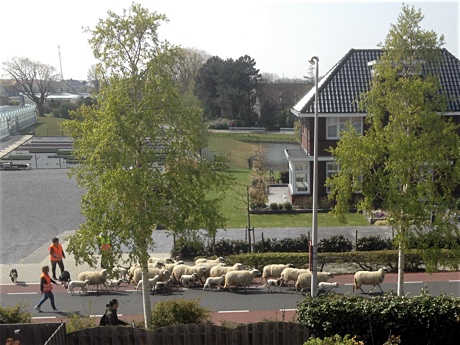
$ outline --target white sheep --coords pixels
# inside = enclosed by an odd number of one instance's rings
[[[160,279],[160,275],[156,275],[152,278],[148,279],[148,282],[149,290],[152,290],[155,286],[156,284],[159,280]],[[138,283],[136,289],[136,293],[138,293],[139,289],[142,289],[143,283],[142,278]]]
[[[231,271],[226,274],[225,279],[225,283],[224,288],[229,288],[230,292],[231,291],[230,286],[236,286],[238,287],[240,285],[244,287],[244,291],[245,293],[247,287],[249,287],[251,283],[254,279],[257,276],[261,276],[261,272],[257,269],[253,269],[249,271],[245,270],[237,271]]]
[[[169,279],[170,273],[166,270],[162,268],[154,267],[149,267],[148,270],[148,278],[152,278],[156,275],[160,275],[160,281],[164,281],[165,279]],[[142,274],[143,270],[141,267],[137,267],[134,271],[133,278],[132,276],[132,280],[136,285],[141,279],[142,281]],[[168,274],[167,278],[164,277],[165,274]]]
[[[209,277],[207,278],[203,287],[203,291],[204,290],[209,287],[209,291],[212,291],[212,285],[217,285],[217,289],[220,290],[220,288],[225,279],[225,275],[223,275],[219,277]]]
[[[165,263],[165,264],[164,268],[168,270],[170,272],[172,272],[175,266],[179,265],[184,264],[184,261],[180,260],[179,261],[172,263]]]
[[[380,285],[384,280],[387,269],[385,268],[381,268],[377,271],[372,272],[368,271],[359,271],[355,273],[354,278],[353,292],[355,292],[355,289],[360,289],[364,293],[361,287],[363,285],[373,285],[373,287],[368,293],[372,292],[377,285],[380,289],[383,294],[383,291]]]
[[[298,277],[295,285],[296,289],[296,294],[299,290],[303,292],[305,288],[311,288],[311,276],[312,276],[311,272],[308,272],[304,273],[300,273]],[[317,282],[318,284],[322,282],[327,282],[329,279],[334,277],[332,273],[328,272],[317,272]]]
[[[268,279],[265,284],[264,286],[267,287],[267,290],[272,293],[276,292],[276,288],[278,287],[280,292],[281,292],[282,278],[277,278],[279,279]]]
[[[111,277],[115,279],[121,279],[125,281],[126,281],[128,276],[129,268],[125,268],[120,266],[113,267]]]
[[[209,259],[201,258],[195,260],[195,265],[199,264],[208,263],[225,263],[225,259],[223,257],[219,257],[219,258],[213,260]]]
[[[196,280],[198,280],[198,275],[197,273],[193,273],[191,274],[183,274],[180,279],[180,282],[182,286],[189,288],[189,287],[193,287],[195,284]]]
[[[89,284],[87,285],[96,285],[96,288],[98,292],[98,289],[99,285],[103,285],[106,289],[108,292],[108,286],[107,288],[106,282],[108,278],[108,273],[106,269],[104,269],[100,271],[85,271],[78,274],[77,280],[82,281],[89,280]]]
[[[203,275],[206,271],[207,270],[206,266],[202,265],[196,265],[192,266],[184,265],[178,265],[176,266],[175,266],[172,273],[172,277],[175,281],[180,282],[180,280],[181,276],[185,274],[190,275],[194,273],[196,273],[199,281]]]
[[[289,287],[289,281],[293,281],[294,285],[297,280],[298,276],[302,273],[306,273],[310,272],[309,269],[301,269],[297,268],[287,267],[281,273],[281,277],[284,283],[286,283]]]
[[[271,264],[263,267],[263,270],[262,277],[266,280],[270,278],[274,278],[276,279],[281,277],[282,272],[285,268],[289,267],[293,268],[295,266],[291,264]]]
[[[118,290],[122,282],[122,279],[109,279],[106,281],[106,285],[112,290]]]
[[[325,295],[329,295],[328,294],[332,289],[340,287],[338,286],[340,285],[336,282],[331,283],[327,282],[320,282],[318,285],[318,290],[321,291],[325,291]]]
[[[82,292],[80,291],[87,292],[87,287],[89,283],[89,280],[82,281],[76,280],[72,280],[74,281],[70,281],[67,288],[67,291],[71,293],[71,295],[74,295],[74,289],[78,287],[79,289],[80,287],[79,294]]]
[[[210,273],[210,277],[219,277],[226,274],[227,272],[234,271],[242,270],[246,267],[241,263],[236,263],[232,266],[228,266],[218,265],[211,268]]]

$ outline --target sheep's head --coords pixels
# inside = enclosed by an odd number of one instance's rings
[[[89,285],[90,281],[88,280],[86,280],[84,281],[85,285]]]
[[[332,286],[336,288],[340,287],[338,286],[340,285],[336,282],[332,283]]]
[[[328,277],[333,278],[334,278],[334,277],[333,273],[329,272],[327,274]]]
[[[205,272],[206,272],[207,269],[206,266],[200,266],[200,271]]]
[[[294,268],[295,268],[295,265],[290,263],[289,264],[288,262],[287,267]]]

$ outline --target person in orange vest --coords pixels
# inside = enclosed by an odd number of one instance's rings
[[[60,312],[56,307],[54,301],[54,296],[52,292],[52,283],[57,285],[57,282],[52,279],[49,275],[49,266],[43,266],[42,269],[42,274],[40,277],[40,289],[41,293],[43,296],[37,305],[34,307],[37,311],[42,312],[41,307],[42,304],[48,299],[50,299],[51,305],[55,313],[60,313]]]
[[[106,269],[110,268],[110,261],[111,245],[111,241],[109,236],[107,232],[107,230],[103,230],[98,237],[100,247],[101,261],[101,268]]]
[[[49,255],[50,260],[52,268],[52,276],[54,280],[57,280],[56,275],[56,265],[59,265],[60,270],[62,275],[64,269],[63,258],[65,258],[65,254],[61,244],[60,245],[59,240],[56,236],[52,240],[52,244],[48,247]]]

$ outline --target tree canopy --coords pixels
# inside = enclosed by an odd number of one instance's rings
[[[250,56],[246,55],[235,60],[231,59],[223,60],[216,55],[207,60],[198,73],[195,79],[195,93],[202,102],[206,118],[210,119],[221,118],[226,118],[239,121],[242,125],[251,126],[256,122],[257,118],[255,110],[256,100],[256,89],[261,80],[261,76],[258,69],[255,67],[256,63]]]
[[[47,65],[40,62],[31,60],[27,58],[14,57],[10,60],[4,61],[2,66],[5,76],[14,80],[16,82],[12,86],[18,91],[22,93],[36,104],[39,116],[44,116],[45,111],[43,105],[46,99],[51,93],[55,84],[59,81],[61,77],[53,66]]]
[[[427,270],[437,269],[440,249],[449,249],[459,258],[459,233],[452,208],[456,190],[460,181],[460,139],[457,133],[458,127],[449,116],[444,116],[447,109],[446,96],[440,91],[439,67],[442,62],[441,48],[444,43],[442,36],[438,37],[435,32],[423,30],[420,25],[424,15],[418,10],[403,4],[397,23],[393,24],[382,47],[382,58],[374,65],[373,78],[370,90],[361,96],[360,109],[367,112],[365,133],[362,135],[349,126],[347,131],[342,132],[337,148],[330,150],[340,166],[340,171],[326,182],[332,187],[330,197],[337,201],[334,212],[341,220],[349,208],[349,201],[353,193],[362,194],[363,199],[359,206],[363,211],[371,211],[377,202],[390,214],[389,222],[396,230],[396,241],[402,250],[406,249],[411,238],[416,237],[419,249],[423,250]],[[433,213],[437,215],[431,223]]]
[[[151,12],[137,4],[133,4],[122,16],[109,11],[107,20],[100,20],[95,28],[86,30],[93,35],[89,42],[99,63],[98,68],[106,79],[100,86],[96,105],[83,106],[74,114],[74,120],[65,123],[65,129],[74,139],[74,153],[81,163],[70,172],[87,191],[82,200],[82,212],[87,220],[69,240],[68,251],[73,253],[78,263],[84,261],[95,266],[98,252],[97,235],[104,229],[110,237],[112,254],[109,266],[117,262],[127,250],[131,260],[140,264],[143,270],[144,317],[147,328],[151,322],[150,297],[148,292],[147,271],[149,253],[155,249],[151,234],[159,223],[175,232],[188,230],[207,229],[211,232],[225,225],[225,220],[219,212],[220,202],[219,196],[210,199],[208,192],[212,190],[221,191],[229,179],[211,169],[211,165],[199,156],[199,149],[206,145],[207,133],[199,108],[185,108],[179,100],[178,86],[174,78],[174,68],[178,55],[177,48],[159,40],[157,30],[166,17],[155,12]]]

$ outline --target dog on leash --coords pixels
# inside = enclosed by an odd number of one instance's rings
[[[58,276],[58,281],[60,282],[62,286],[67,288],[70,281],[71,281],[70,274],[68,271],[63,271],[59,277]]]
[[[18,274],[17,270],[13,268],[13,270],[12,268],[9,274],[9,278],[10,277],[12,282],[15,284],[17,284],[18,280]]]

